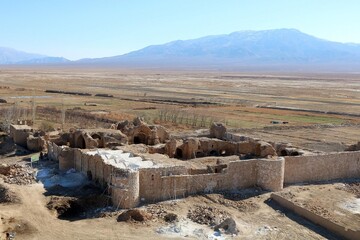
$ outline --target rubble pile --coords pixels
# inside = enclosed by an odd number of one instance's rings
[[[353,183],[349,183],[345,184],[345,191],[352,193],[357,197],[355,198],[360,198],[360,184],[359,182],[355,182]]]
[[[35,173],[33,169],[28,166],[27,166],[16,164],[7,166],[2,165],[0,168],[4,171],[0,171],[0,178],[2,178],[3,179],[5,183],[11,184],[24,185],[35,183]]]
[[[195,206],[195,208],[193,209],[189,209],[187,216],[190,219],[195,222],[200,224],[213,226],[223,221],[229,217],[229,214],[226,212],[210,206]]]
[[[127,222],[143,222],[148,220],[152,218],[152,215],[148,213],[145,211],[138,209],[129,209],[120,214],[117,219],[118,222],[126,221]]]
[[[152,204],[148,206],[147,207],[146,211],[150,214],[157,217],[158,218],[164,218],[168,213],[164,206],[163,206],[159,204]]]
[[[177,205],[177,203],[175,202],[168,202],[166,203],[150,204],[146,207],[146,211],[150,214],[156,218],[153,219],[164,219],[166,222],[167,220],[167,216],[169,217],[171,213],[168,212],[168,210],[174,211]]]
[[[223,198],[218,198],[217,201],[217,203],[219,203],[225,206],[230,206],[235,208],[242,212],[251,212],[255,211],[259,209],[259,205],[251,200],[244,200],[234,201]]]

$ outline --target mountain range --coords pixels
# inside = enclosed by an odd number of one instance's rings
[[[76,61],[72,61],[59,57],[50,57],[37,54],[31,54],[7,48],[0,48],[0,64],[95,64],[104,65],[165,67],[170,66],[200,66],[215,67],[232,66],[265,65],[353,65],[360,66],[360,44],[334,42],[317,38],[294,29],[274,29],[276,30],[253,31],[242,31],[224,35],[220,35],[208,36],[196,39],[188,40],[179,40],[160,45],[154,45],[122,55],[110,57],[89,59],[81,59]]]
[[[66,63],[71,61],[61,57],[51,57],[39,54],[29,53],[17,50],[10,48],[0,47],[0,64],[41,64],[62,63]]]

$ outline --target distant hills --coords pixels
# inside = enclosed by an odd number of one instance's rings
[[[0,47],[0,64],[48,64],[52,63],[53,64],[70,62],[70,61],[64,58],[60,57],[51,57],[43,55],[24,52],[10,48]]]
[[[317,38],[294,29],[277,29],[275,30],[253,31],[242,31],[224,35],[220,35],[208,36],[191,40],[179,40],[160,45],[154,45],[122,55],[110,57],[90,59],[83,59],[71,62],[63,58],[47,58],[41,55],[27,54],[13,50],[13,52],[5,51],[6,55],[4,57],[4,51],[0,47],[0,63],[3,64],[35,64],[58,63],[112,65],[127,66],[152,67],[185,67],[190,66],[215,68],[249,66],[280,66],[291,65],[295,66],[308,65],[347,66],[351,65],[360,66],[360,44],[342,43],[329,41]]]

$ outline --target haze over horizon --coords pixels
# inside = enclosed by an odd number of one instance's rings
[[[331,41],[360,43],[360,29],[356,26],[360,19],[360,2],[353,0],[343,2],[332,0],[286,2],[281,0],[267,1],[243,1],[227,0],[222,2],[205,0],[194,1],[186,0],[175,0],[170,2],[160,1],[142,1],[138,0],[125,2],[112,0],[106,1],[58,1],[52,0],[44,2],[39,0],[29,1],[13,0],[11,1],[1,1],[0,6],[1,11],[0,18],[0,46],[12,48],[28,52],[52,56],[60,56],[73,60],[84,58],[93,58],[120,55],[151,45],[160,44],[177,40],[193,39],[210,35],[227,34],[232,32],[248,30],[261,30],[285,28],[294,28],[311,35]]]

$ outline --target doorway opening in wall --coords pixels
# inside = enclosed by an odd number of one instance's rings
[[[147,141],[146,135],[141,133],[137,134],[139,135],[134,136],[133,143],[136,144],[148,144]]]
[[[179,158],[179,159],[183,158],[183,154],[182,149],[178,148],[177,147],[175,154],[175,158]]]
[[[77,144],[76,148],[77,147],[81,149],[85,149],[86,147],[85,141],[83,136],[81,134],[77,139],[76,144]]]
[[[216,150],[212,150],[209,152],[209,156],[219,156],[218,152]]]

